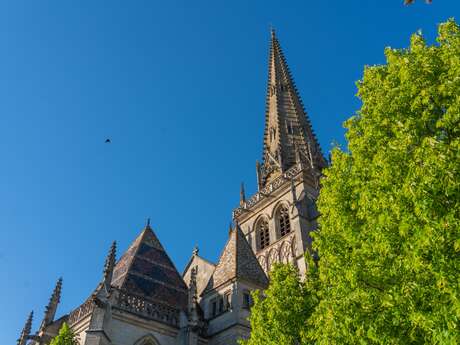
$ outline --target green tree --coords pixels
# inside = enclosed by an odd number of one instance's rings
[[[314,235],[314,244],[319,253],[320,302],[307,324],[304,341],[324,344],[460,344],[460,90],[460,28],[452,19],[438,27],[437,45],[427,45],[420,33],[413,35],[408,49],[385,49],[386,65],[365,67],[363,79],[358,84],[358,95],[363,103],[360,112],[345,123],[349,145],[347,153],[337,148],[332,151],[332,166],[325,171],[318,205],[321,215],[319,232]]]
[[[79,344],[74,333],[73,332],[66,323],[63,323],[62,327],[60,328],[59,333],[51,342],[50,345],[77,345]]]
[[[297,270],[291,265],[287,265],[277,264],[270,273],[270,284],[268,289],[263,292],[256,291],[252,294],[254,303],[251,309],[250,321],[251,325],[251,334],[249,339],[239,343],[243,345],[291,345],[300,343],[305,327],[306,322],[317,302],[315,295],[310,292],[314,291],[312,282],[316,280],[312,279],[308,282],[302,282],[299,278]]]

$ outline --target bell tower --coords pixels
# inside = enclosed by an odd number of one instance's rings
[[[233,210],[233,219],[241,228],[266,274],[275,262],[291,262],[297,266],[303,277],[306,271],[304,255],[311,245],[310,232],[316,229],[317,213],[315,203],[319,190],[319,177],[323,168],[327,165],[304,108],[274,30],[272,30],[269,56],[268,77],[262,163],[256,161],[256,170],[258,191],[247,199],[242,188],[239,207]]]

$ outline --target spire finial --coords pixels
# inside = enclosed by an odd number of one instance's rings
[[[109,289],[112,280],[114,267],[115,267],[116,259],[116,241],[113,241],[106,259],[104,267],[103,275],[104,279],[104,283],[107,289]]]
[[[32,326],[33,316],[33,311],[31,311],[27,319],[23,329],[20,335],[20,337],[17,341],[17,345],[26,345],[26,343],[30,335]]]
[[[246,200],[245,195],[244,183],[242,182],[241,181],[240,190],[240,206],[243,206]]]
[[[193,256],[197,256],[199,252],[199,248],[196,244],[193,249],[192,254]]]
[[[150,228],[150,217],[148,217],[147,220],[146,227],[149,228]]]
[[[270,34],[272,39],[274,39],[276,35],[275,33],[275,29],[273,25],[272,24],[271,22],[270,24]]]

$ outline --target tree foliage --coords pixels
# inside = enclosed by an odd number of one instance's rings
[[[348,153],[336,148],[332,154],[332,166],[325,171],[318,207],[321,213],[320,230],[315,236],[315,246],[320,256],[320,270],[321,302],[309,321],[311,327],[307,338],[318,344],[455,344],[460,343],[460,136],[460,30],[455,21],[451,20],[439,26],[438,45],[428,46],[420,34],[412,35],[409,49],[397,50],[388,48],[385,52],[387,63],[381,66],[365,67],[363,80],[358,83],[358,94],[363,102],[359,112],[344,124],[347,129]]]
[[[318,205],[321,216],[319,220],[320,230],[314,234],[314,247],[320,257],[318,270],[310,262],[307,280],[301,283],[292,267],[277,266],[271,274],[271,283],[263,298],[256,294],[250,318],[252,333],[245,345],[304,344],[328,345],[335,344],[460,344],[460,84],[460,28],[452,19],[439,26],[437,45],[428,46],[420,34],[413,35],[408,49],[385,49],[386,65],[365,67],[363,79],[358,84],[358,95],[363,102],[360,111],[345,123],[347,130],[348,152],[336,147],[332,153],[332,164],[324,173]]]
[[[269,288],[262,293],[257,290],[253,295],[254,304],[251,310],[250,320],[251,326],[251,335],[249,339],[240,343],[243,345],[287,345],[298,344],[301,340],[305,327],[305,323],[312,311],[317,301],[314,295],[311,294],[312,288],[310,284],[300,280],[297,270],[291,265],[279,265],[274,267],[270,274],[270,283]]]
[[[66,323],[63,323],[62,327],[60,328],[59,333],[51,342],[50,345],[77,345],[79,344],[74,333],[73,332]]]

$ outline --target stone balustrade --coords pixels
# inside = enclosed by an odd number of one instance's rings
[[[176,309],[163,304],[156,303],[128,293],[122,290],[115,289],[116,293],[117,291],[114,308],[115,307],[119,309],[151,319],[169,324],[175,326],[179,326],[179,317],[180,311]],[[94,301],[89,298],[86,302],[70,313],[68,320],[68,324],[71,326],[77,323],[89,315],[94,310]]]
[[[146,300],[145,299],[128,293],[124,291],[119,291],[118,299],[115,306],[123,310],[151,319],[170,324],[174,326],[179,326],[179,318],[180,310],[161,304]]]
[[[256,193],[250,198],[241,206],[233,210],[232,215],[234,219],[249,209],[253,207],[266,198],[273,192],[282,186],[285,182],[290,180],[298,174],[302,170],[299,165],[295,165],[268,184],[262,189]]]
[[[87,316],[92,312],[94,308],[94,304],[92,300],[93,299],[88,299],[88,300],[70,313],[68,320],[68,324],[71,326],[75,324]]]

